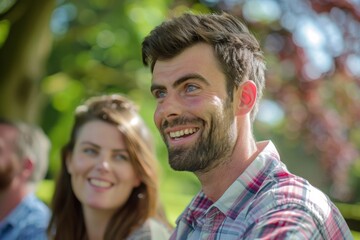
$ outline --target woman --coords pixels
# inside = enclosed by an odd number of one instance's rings
[[[158,181],[156,168],[157,163],[150,133],[133,103],[122,95],[105,95],[91,98],[76,109],[75,120],[69,143],[62,148],[62,164],[52,203],[53,214],[48,229],[49,239],[62,239],[73,240],[90,239],[169,239],[169,230],[167,221],[162,217],[158,199]]]

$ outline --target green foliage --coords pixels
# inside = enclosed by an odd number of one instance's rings
[[[44,181],[40,182],[38,186],[36,191],[36,195],[44,202],[49,206],[51,201],[54,190],[54,181],[52,180],[42,180]]]
[[[354,163],[352,168],[350,170],[350,184],[352,188],[354,191],[355,199],[360,199],[360,159],[356,159]],[[360,214],[360,208],[359,210],[358,208],[359,212],[358,214]]]
[[[339,209],[345,218],[350,219],[352,219],[360,221],[360,204],[353,204],[341,203],[337,202],[336,205]]]
[[[2,46],[7,37],[10,27],[10,22],[6,20],[2,20],[4,21],[0,21],[0,47]]]
[[[160,196],[162,201],[164,204],[166,215],[170,223],[174,226],[176,226],[176,220],[184,210],[185,208],[190,202],[193,196],[194,195],[186,194],[181,194],[175,191],[162,191]],[[179,185],[179,181],[175,182],[178,184],[172,186],[175,188]]]
[[[360,232],[352,231],[351,231],[354,238],[354,240],[360,240]]]

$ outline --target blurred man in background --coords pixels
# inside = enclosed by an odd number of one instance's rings
[[[35,196],[35,191],[37,183],[43,179],[47,171],[48,165],[48,156],[50,148],[50,141],[43,131],[37,127],[18,122],[12,122],[4,119],[0,119],[0,239],[12,240],[15,239],[46,239],[46,229],[50,215],[50,212],[47,206]]]

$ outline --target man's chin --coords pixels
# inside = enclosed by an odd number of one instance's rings
[[[192,171],[192,167],[188,164],[183,161],[185,160],[178,158],[180,157],[169,157],[169,164],[172,169],[178,171]]]
[[[198,165],[200,164],[195,164],[189,158],[185,160],[188,162],[186,162],[182,159],[176,157],[174,158],[169,158],[169,164],[172,169],[176,171],[181,171],[196,172],[200,171],[200,172],[205,168],[201,166]],[[195,161],[197,160],[192,159]]]

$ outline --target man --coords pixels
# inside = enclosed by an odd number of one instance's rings
[[[178,219],[176,228],[171,239],[352,239],[350,231],[339,211],[327,196],[303,179],[290,173],[281,161],[275,147],[271,141],[256,142],[253,135],[252,128],[265,80],[265,64],[258,42],[245,26],[234,17],[224,13],[220,14],[196,15],[187,13],[179,17],[165,22],[158,26],[144,39],[142,51],[144,64],[151,66],[152,78],[151,91],[157,101],[157,106],[154,116],[155,123],[167,145],[170,165],[174,170],[194,172],[201,182],[202,188]]]
[[[36,184],[45,176],[48,165],[48,155],[50,146],[50,142],[44,133],[38,128],[23,123],[11,122],[6,120],[0,119],[0,239],[12,240],[17,239],[37,239],[47,239],[46,234],[46,229],[50,215],[48,207],[36,197],[34,193]]]

